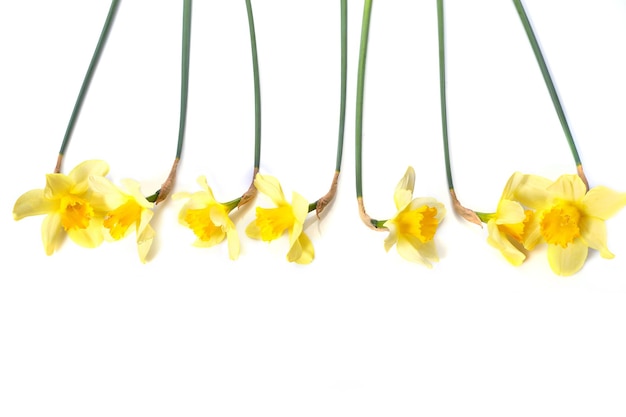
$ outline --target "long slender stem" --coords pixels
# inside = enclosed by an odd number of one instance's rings
[[[456,213],[470,222],[482,226],[481,220],[474,211],[461,205],[457,197],[455,192],[452,178],[448,136],[447,109],[445,67],[444,9],[443,0],[437,0],[438,33],[439,49],[440,90],[441,117],[442,123],[442,131],[447,181],[453,207]]]
[[[562,127],[569,145],[573,157],[580,174],[582,171],[582,163],[579,155],[569,126],[556,89],[551,76],[547,65],[542,53],[541,49],[523,5],[520,0],[513,0],[514,4],[527,35],[548,90]],[[584,174],[580,176],[586,181]]]
[[[333,200],[336,194],[338,185],[338,181],[341,169],[344,139],[345,124],[346,104],[347,72],[347,0],[341,0],[340,9],[341,9],[340,16],[341,35],[340,38],[341,51],[340,74],[340,103],[339,126],[336,155],[336,163],[334,176],[329,191],[319,199],[309,205],[309,212],[316,210],[318,218],[323,211]]]
[[[179,130],[176,154],[176,159],[180,159],[183,147],[185,131],[188,99],[189,73],[190,49],[191,26],[192,6],[192,0],[184,0],[183,19],[182,51],[181,74],[181,92],[180,115]]]
[[[62,159],[65,154],[70,138],[72,134],[79,114],[94,73],[105,45],[120,2],[120,0],[112,0],[108,13],[97,44],[93,54],[78,95],[69,121],[66,130],[60,149],[56,167],[54,172],[60,172]]]
[[[446,89],[445,49],[443,0],[437,0],[438,31],[439,53],[440,96],[441,116],[444,150],[446,173],[449,190],[453,190],[454,188],[451,170],[448,136],[447,108]]]
[[[182,51],[181,56],[181,91],[180,112],[179,129],[176,153],[175,159],[168,176],[165,181],[157,191],[151,196],[147,197],[148,201],[152,201],[158,204],[166,200],[170,192],[174,185],[176,175],[182,152],[184,140],[186,123],[188,96],[189,74],[190,48],[192,9],[192,0],[184,0],[183,11]]]
[[[254,180],[260,168],[261,146],[261,99],[260,92],[259,69],[257,49],[255,28],[252,8],[250,0],[246,0],[246,5],[249,28],[253,68],[254,88],[255,112],[255,138],[254,161],[254,166],[251,183],[248,189],[242,196],[238,198],[238,207],[242,207],[255,198],[257,194],[257,190],[254,184]]]
[[[253,67],[254,81],[255,107],[255,140],[254,163],[254,167],[257,171],[260,165],[261,145],[261,103],[260,92],[259,69],[257,50],[255,30],[252,8],[250,0],[246,0],[247,13],[249,26],[251,45]]]
[[[372,4],[372,0],[365,0],[362,25],[358,67],[357,86],[355,138],[355,162],[356,192],[357,198],[362,198],[362,135],[363,113],[363,102],[364,90],[365,70],[369,30]]]
[[[372,4],[372,0],[365,0],[363,15],[359,56],[357,83],[356,120],[355,125],[355,165],[356,191],[360,217],[364,224],[373,230],[382,231],[388,230],[384,225],[385,221],[373,219],[366,213],[362,195],[362,136],[364,89],[365,71],[367,50]]]
[[[347,0],[342,0],[341,3],[341,73],[340,114],[338,140],[337,146],[336,169],[338,173],[341,169],[343,148],[345,124],[346,104],[347,76],[347,41],[348,37],[347,32]]]

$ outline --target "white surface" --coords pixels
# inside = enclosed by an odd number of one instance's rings
[[[0,220],[3,233],[3,269],[0,280],[0,416],[171,416],[414,416],[486,416],[625,415],[626,382],[626,212],[608,221],[609,247],[617,256],[609,262],[592,253],[581,273],[565,279],[550,272],[544,249],[537,250],[521,268],[512,267],[486,243],[486,232],[449,213],[436,236],[442,260],[431,271],[383,250],[384,233],[371,232],[359,221],[354,189],[354,106],[362,2],[350,2],[348,106],[343,170],[336,202],[322,222],[306,229],[316,249],[316,261],[306,267],[286,263],[284,240],[266,244],[249,240],[243,231],[255,212],[247,209],[236,223],[243,243],[239,261],[228,261],[226,244],[207,250],[192,247],[193,233],[176,222],[181,202],[170,201],[158,208],[154,224],[159,237],[153,259],[145,266],[138,261],[132,238],[89,251],[68,242],[53,257],[46,257],[39,241],[41,217],[12,221],[12,205],[22,192],[44,186],[44,174],[53,169],[64,130],[109,5],[109,1],[5,2],[0,6],[0,92],[3,194]],[[493,211],[507,178],[515,170],[552,177],[575,172],[569,150],[524,32],[511,1],[446,1],[449,122],[455,184],[462,203],[479,211]],[[65,171],[87,158],[107,159],[114,182],[129,176],[140,181],[146,194],[152,193],[167,175],[174,155],[178,128],[181,2],[129,1],[122,4],[67,153]],[[339,2],[255,1],[254,6],[262,83],[263,135],[262,172],[278,177],[288,195],[294,189],[313,201],[327,190],[334,170],[339,92]],[[417,171],[416,195],[433,195],[449,207],[441,142],[435,2],[388,1],[374,3],[368,58],[364,134],[364,198],[372,217],[393,217],[393,189],[409,164]],[[623,147],[626,106],[626,4],[622,1],[525,1],[567,112],[590,182],[626,191]],[[253,153],[253,89],[245,2],[196,1],[194,5],[188,127],[176,190],[197,191],[196,176],[206,175],[219,200],[227,201],[242,193],[250,178]]]

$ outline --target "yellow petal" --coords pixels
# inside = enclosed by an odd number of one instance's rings
[[[140,220],[139,224],[136,225],[136,233],[138,236],[143,234],[145,230],[149,227],[150,227],[149,223],[153,217],[154,216],[154,212],[152,210],[148,209],[143,209],[141,212]]]
[[[549,179],[534,175],[524,175],[521,177],[514,178],[515,184],[510,185],[516,187],[511,191],[513,196],[508,199],[518,201],[524,206],[535,209],[540,209],[551,202],[553,197],[548,188],[552,183]]]
[[[418,250],[421,256],[426,259],[430,262],[438,262],[439,258],[437,249],[434,239],[420,245]]]
[[[208,236],[208,239],[203,239],[197,238],[193,245],[193,246],[203,248],[207,248],[212,247],[222,242],[226,237],[226,233],[220,229],[218,229]]]
[[[225,207],[220,204],[213,204],[209,206],[209,217],[212,222],[217,226],[225,229],[229,229],[235,226],[227,215]]]
[[[106,178],[98,176],[99,177],[91,176],[88,181],[89,185],[94,192],[90,199],[90,204],[94,207],[96,211],[110,211],[124,204],[127,198],[121,190]]]
[[[280,184],[277,179],[273,177],[268,175],[264,175],[257,173],[255,177],[254,184],[257,189],[262,193],[266,195],[277,205],[288,204],[285,198]]]
[[[558,275],[565,276],[569,276],[574,274],[580,270],[584,264],[586,260],[588,252],[588,247],[581,239],[577,239],[564,248],[559,245],[548,245],[548,258],[551,269]]]
[[[524,227],[523,246],[526,250],[530,250],[534,249],[536,245],[542,241],[540,222],[539,216],[533,213],[527,222]]]
[[[61,216],[56,213],[51,213],[45,217],[42,223],[42,239],[45,251],[48,256],[52,255],[60,246],[65,236],[61,223]]]
[[[585,214],[605,220],[613,216],[626,205],[626,193],[620,193],[603,186],[598,186],[591,189],[584,197],[582,203],[582,207]]]
[[[314,248],[312,243],[306,234],[303,233],[299,236],[297,244],[298,248],[296,251],[299,254],[293,260],[289,257],[292,255],[292,251],[288,252],[287,259],[291,262],[295,262],[298,264],[308,264],[312,262],[314,258]]]
[[[228,246],[229,256],[232,261],[238,259],[240,251],[240,243],[236,229],[232,228],[226,232],[227,236],[227,240]]]
[[[583,217],[579,223],[582,238],[587,245],[593,249],[598,250],[603,258],[610,259],[614,258],[614,254],[610,252],[607,246],[607,236],[606,225],[604,221],[593,217]]]
[[[587,191],[584,183],[578,175],[572,174],[567,174],[559,177],[553,184],[548,187],[548,191],[552,193],[556,198],[574,202],[581,200],[585,195]]]
[[[389,231],[389,233],[387,237],[384,242],[384,247],[387,252],[393,247],[393,245],[397,243],[398,237],[397,229],[395,225],[392,221],[388,221],[384,223],[384,225]]]
[[[409,166],[406,171],[404,175],[397,185],[395,191],[394,196],[394,200],[397,210],[401,210],[411,201],[414,189],[415,181],[415,172],[413,168]]]
[[[526,217],[524,209],[519,202],[504,199],[499,202],[495,218],[494,219],[496,224],[515,224],[522,223]]]
[[[251,238],[254,239],[261,240],[261,235],[260,228],[256,225],[256,221],[254,220],[247,226],[246,231],[246,235]]]
[[[493,247],[499,250],[506,260],[515,266],[521,265],[524,261],[526,257],[517,247],[515,247],[504,233],[501,233],[495,221],[488,221],[488,243]]]
[[[502,193],[501,200],[514,200],[515,196],[515,191],[519,186],[523,179],[524,175],[518,172],[514,172],[507,182]]]
[[[417,245],[412,244],[410,240],[404,237],[399,236],[398,240],[396,245],[398,253],[405,259],[409,261],[422,264],[431,269],[433,264],[423,257],[419,251]]]
[[[197,182],[203,190],[205,192],[209,194],[205,196],[209,201],[215,202],[214,194],[213,194],[212,190],[209,186],[207,180],[205,176],[202,176],[198,177]]]
[[[294,242],[290,245],[290,248],[286,256],[287,260],[290,262],[295,262],[301,257],[303,250],[299,239],[297,237]]]
[[[75,190],[76,193],[84,192],[87,188],[87,184],[89,176],[105,176],[109,171],[109,166],[105,161],[99,160],[89,160],[81,163],[71,170],[68,176],[75,185],[76,189]]]
[[[56,174],[46,174],[46,186],[44,190],[44,198],[49,199],[55,199],[59,198],[64,195],[70,193],[72,188],[74,184],[70,178],[63,174],[54,173]]]
[[[303,230],[304,222],[308,213],[308,201],[302,196],[296,192],[292,192],[292,209],[295,219],[292,229],[290,231],[290,245],[292,245],[295,239],[299,237]]]
[[[404,189],[396,189],[394,196],[394,202],[397,210],[400,211],[404,209],[408,205],[411,203],[413,195],[411,191]]]
[[[36,190],[31,190],[21,195],[16,202],[13,209],[13,216],[15,220],[19,220],[25,217],[49,213],[55,211],[58,207],[58,201],[52,201],[44,198],[44,189],[34,189]]]
[[[89,226],[83,229],[79,228],[74,228],[67,230],[67,234],[73,242],[83,247],[90,248],[94,248],[98,246],[103,242],[104,238],[102,219],[96,218],[92,218],[90,221]]]
[[[397,185],[396,190],[401,189],[410,191],[412,193],[414,189],[415,179],[415,172],[413,167],[409,166],[406,171],[404,175]]]
[[[137,234],[137,246],[139,258],[142,263],[146,263],[149,252],[156,234],[153,228],[148,224],[146,224],[141,233]]]
[[[125,189],[127,191],[127,195],[130,195],[135,201],[138,204],[142,207],[147,209],[151,209],[154,205],[154,203],[149,202],[141,191],[141,187],[140,183],[134,180],[130,179],[122,179],[121,181],[122,185]]]

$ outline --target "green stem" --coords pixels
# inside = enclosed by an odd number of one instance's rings
[[[448,135],[447,110],[446,87],[445,52],[444,23],[444,17],[443,0],[438,0],[437,3],[438,29],[439,51],[440,98],[442,127],[446,173],[449,190],[453,190],[454,188],[451,170]]]
[[[355,132],[355,164],[356,190],[357,198],[362,198],[362,135],[363,113],[363,99],[364,89],[365,69],[370,20],[371,16],[372,0],[365,0],[363,16],[358,66],[357,87],[356,117]]]
[[[359,56],[357,83],[357,95],[356,110],[355,133],[355,171],[357,200],[359,205],[359,210],[361,218],[365,224],[374,229],[379,230],[387,230],[384,226],[386,220],[382,221],[371,218],[366,212],[363,201],[362,180],[362,136],[363,114],[364,92],[365,71],[369,30],[371,16],[372,0],[365,0],[363,15]]]
[[[60,157],[64,155],[74,128],[88,89],[105,45],[120,2],[119,0],[112,0],[109,10],[96,47],[91,60],[82,84],[76,101],[69,121],[66,130],[59,153]],[[60,165],[56,168],[60,169]]]
[[[564,132],[577,167],[581,167],[582,165],[576,146],[563,109],[546,63],[531,24],[520,0],[513,0],[513,2],[526,32],[550,95]]]
[[[259,169],[260,165],[261,143],[261,106],[260,91],[259,70],[257,50],[255,30],[252,8],[250,0],[246,0],[247,13],[248,17],[253,65],[254,83],[255,105],[255,141],[254,164],[254,168]]]
[[[341,28],[340,45],[341,52],[340,71],[340,76],[341,80],[340,84],[340,102],[339,129],[337,143],[335,173],[329,191],[323,196],[309,206],[309,213],[315,208],[318,218],[327,206],[333,201],[336,194],[339,176],[341,169],[344,140],[346,105],[347,73],[347,4],[347,0],[341,0],[340,7],[340,24]]]
[[[182,151],[184,139],[186,120],[188,97],[189,73],[190,47],[191,26],[192,4],[192,0],[184,0],[183,19],[182,52],[181,75],[181,95],[180,116],[178,140],[176,154],[176,159],[180,159]]]
[[[231,211],[238,206],[241,200],[241,196],[237,198],[223,204],[226,208],[229,213]]]
[[[338,140],[336,162],[336,170],[338,173],[341,169],[343,148],[345,124],[346,104],[347,74],[347,4],[347,0],[342,0],[341,3],[341,73],[340,114]]]

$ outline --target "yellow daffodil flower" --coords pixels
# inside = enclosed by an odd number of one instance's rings
[[[176,193],[172,198],[176,199],[189,198],[187,202],[182,208],[179,214],[179,222],[193,231],[197,238],[193,245],[199,247],[211,247],[221,242],[227,237],[229,254],[230,259],[235,260],[238,258],[240,250],[240,244],[236,228],[229,216],[230,211],[232,211],[238,204],[223,204],[216,201],[212,191],[207,182],[205,176],[200,176],[197,181],[202,190],[192,194],[184,192]]]
[[[154,204],[148,201],[141,192],[139,183],[129,179],[122,180],[122,184],[125,190],[121,190],[104,177],[90,177],[91,187],[97,192],[97,198],[103,200],[105,205],[110,208],[104,215],[103,225],[107,237],[113,240],[119,240],[125,237],[133,230],[135,231],[138,254],[142,263],[146,262],[148,254],[155,236],[155,231],[149,224],[154,214],[152,210]]]
[[[42,238],[45,251],[47,255],[52,255],[60,246],[66,234],[76,243],[81,246],[91,248],[96,247],[102,243],[103,239],[102,227],[103,213],[107,207],[103,206],[93,199],[93,192],[88,182],[89,177],[102,177],[108,173],[109,168],[106,162],[98,160],[88,160],[78,165],[67,174],[56,173],[46,174],[46,185],[44,189],[35,189],[27,192],[18,198],[13,209],[13,216],[16,221],[28,216],[47,214],[42,225]]]
[[[541,236],[536,227],[537,218],[532,210],[525,209],[520,202],[515,200],[515,193],[517,189],[523,186],[527,191],[547,189],[551,181],[540,177],[524,175],[516,172],[509,179],[504,189],[495,214],[486,215],[488,234],[488,243],[500,251],[507,261],[516,266],[521,265],[526,258],[526,252],[531,250],[541,241]]]
[[[398,211],[396,215],[384,223],[384,227],[389,228],[389,234],[384,243],[385,250],[389,251],[395,243],[398,252],[402,257],[412,262],[420,263],[430,268],[432,267],[432,263],[439,260],[434,240],[435,233],[446,212],[444,205],[433,198],[413,198],[413,193],[415,181],[415,172],[412,167],[408,167],[407,171],[396,187],[394,198],[395,204]]]
[[[276,204],[276,208],[256,208],[256,219],[248,225],[246,232],[249,237],[269,242],[282,236],[286,230],[289,234],[289,249],[286,260],[300,264],[307,264],[313,261],[314,255],[314,249],[311,241],[303,231],[304,222],[309,211],[309,205],[306,199],[296,192],[292,193],[292,201],[290,205],[286,200],[279,182],[276,178],[267,175],[257,174],[253,183],[259,191],[267,196]]]
[[[517,188],[516,195],[521,203],[536,210],[538,218],[535,227],[542,238],[548,245],[548,259],[552,270],[558,275],[569,276],[579,271],[585,263],[589,248],[598,250],[603,258],[610,259],[614,257],[607,247],[607,235],[605,221],[626,205],[626,193],[620,193],[603,186],[595,187],[587,191],[584,183],[578,175],[563,175],[542,192],[522,186]]]

